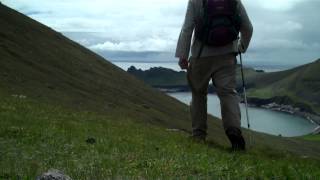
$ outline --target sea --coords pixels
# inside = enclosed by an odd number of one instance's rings
[[[318,126],[318,125],[309,120],[302,117],[293,115],[286,113],[271,110],[262,108],[249,107],[249,122],[253,130],[274,135],[286,137],[293,137],[305,135],[312,133]],[[153,67],[160,67],[169,68],[177,71],[181,71],[177,63],[178,62],[138,62],[118,61],[112,63],[126,71],[130,66],[134,66],[138,69],[145,70],[149,69]],[[218,97],[211,93],[208,97],[208,113],[214,116],[221,118],[220,107],[220,102]],[[258,70],[262,70],[266,72],[275,72],[289,69],[295,66],[283,65],[268,65],[254,64],[244,65]],[[182,102],[189,105],[191,98],[191,93],[179,92],[175,93],[168,93],[168,95],[173,97]],[[242,104],[240,104],[242,115],[241,125],[246,128],[248,123],[245,111],[245,106]]]

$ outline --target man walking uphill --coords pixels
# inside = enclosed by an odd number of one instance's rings
[[[236,90],[236,55],[239,53],[245,53],[249,45],[252,36],[253,28],[245,9],[240,0],[189,0],[185,19],[178,42],[175,56],[179,58],[179,64],[182,69],[187,69],[187,75],[189,84],[192,90],[191,114],[192,122],[192,138],[200,140],[205,140],[207,133],[207,91],[210,79],[216,89],[220,101],[223,124],[224,129],[232,145],[232,149],[237,150],[245,150],[245,142],[240,129],[241,119],[241,115],[239,105],[239,99]],[[191,44],[191,56],[188,63],[190,47]]]

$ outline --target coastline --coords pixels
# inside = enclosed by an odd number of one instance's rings
[[[312,111],[309,107],[305,108],[305,106],[301,104],[298,105],[300,106],[295,106],[291,104],[285,103],[287,104],[281,103],[281,99],[288,98],[286,97],[275,97],[268,99],[264,99],[248,97],[248,102],[249,106],[263,108],[275,111],[286,113],[293,115],[302,117],[319,126],[320,128],[320,115],[319,115]],[[279,102],[280,99],[280,104]]]
[[[263,108],[275,111],[278,111],[290,114],[300,116],[310,121],[315,124],[319,125],[320,127],[320,116],[315,114],[310,113],[301,111],[300,110],[299,108],[294,108],[293,106],[289,105],[284,105],[278,104],[274,102],[269,104],[260,106],[255,104],[249,103],[250,106],[259,107],[259,108]]]
[[[309,121],[314,124],[318,125],[318,126],[314,131],[312,134],[320,134],[320,115],[317,114],[313,112],[310,112],[310,108],[302,107],[295,107],[292,105],[287,104],[277,103],[277,100],[279,103],[279,99],[283,99],[287,97],[276,97],[268,99],[264,99],[248,97],[248,106],[261,108],[284,113],[290,114],[292,115],[301,117]],[[172,93],[189,92],[186,88],[172,87],[154,87],[164,93]],[[243,99],[240,103],[244,103]],[[210,94],[214,94],[216,93],[212,93]]]
[[[298,108],[294,108],[293,106],[289,105],[284,105],[273,102],[269,104],[260,106],[260,105],[250,103],[248,104],[249,106],[262,108],[270,110],[275,111],[286,113],[296,116],[299,116],[309,121],[314,124],[318,125],[318,127],[314,130],[312,134],[320,134],[320,116],[312,113],[300,111],[300,109]]]

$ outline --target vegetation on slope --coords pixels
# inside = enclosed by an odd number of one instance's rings
[[[308,135],[303,137],[303,139],[311,141],[316,141],[320,142],[320,134],[315,134],[317,135]]]
[[[12,95],[23,95],[48,103],[61,105],[62,104],[74,108],[85,110],[90,110],[103,112],[124,111],[123,113],[130,112],[129,116],[141,116],[148,120],[149,123],[155,123],[167,126],[188,128],[187,122],[189,117],[186,115],[187,108],[177,101],[147,86],[141,81],[129,75],[124,71],[87,49],[33,20],[0,4],[0,53],[1,57],[0,66],[0,89],[5,91]]]
[[[63,171],[74,179],[109,179],[136,178],[143,179],[200,178],[229,178],[233,179],[258,178],[276,178],[313,179],[320,176],[320,161],[305,157],[301,158],[287,152],[268,149],[261,150],[251,149],[246,153],[232,153],[225,147],[213,143],[201,144],[190,141],[184,132],[168,131],[167,129],[144,123],[137,123],[136,117],[119,116],[119,114],[112,114],[104,115],[92,112],[78,111],[44,104],[25,98],[1,96],[0,111],[1,126],[0,131],[0,150],[1,154],[0,165],[0,179],[32,179],[51,168],[55,168]]]
[[[253,96],[263,98],[270,98],[276,96],[286,96],[296,103],[300,103],[305,104],[311,107],[315,113],[320,113],[320,79],[319,75],[320,65],[320,60],[315,61],[315,62],[289,70],[280,72],[270,73],[256,77],[253,81],[248,82],[251,83],[253,88],[249,91],[250,96]]]

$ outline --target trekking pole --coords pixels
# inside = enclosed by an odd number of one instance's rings
[[[243,92],[244,96],[245,105],[246,111],[247,125],[249,132],[249,144],[252,144],[252,138],[250,130],[250,123],[248,109],[248,105],[247,98],[246,89],[244,75],[243,67],[242,56],[241,52],[239,52],[240,58],[241,73],[242,79]]]

